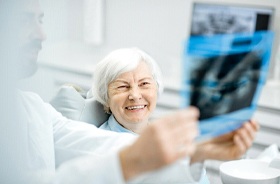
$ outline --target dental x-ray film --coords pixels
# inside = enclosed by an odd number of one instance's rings
[[[265,81],[269,66],[270,53],[272,48],[273,34],[270,30],[275,8],[267,6],[262,6],[214,3],[194,2],[191,20],[190,36],[185,45],[183,65],[183,88],[182,92],[183,102],[183,107],[191,105],[197,107],[200,111],[200,124],[199,122],[200,134],[197,140],[202,140],[221,135],[239,128],[245,121],[250,119],[255,111],[260,93]]]
[[[256,108],[259,96],[262,88],[265,82],[269,66],[269,62],[273,38],[273,33],[269,31],[259,31],[254,33],[219,34],[210,36],[200,35],[190,36],[185,45],[183,64],[183,89],[181,93],[183,101],[183,107],[190,106],[196,106],[200,111],[199,125],[200,133],[198,140],[202,140],[221,135],[239,128],[243,123],[251,118]]]

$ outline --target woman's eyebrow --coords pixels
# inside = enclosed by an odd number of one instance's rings
[[[116,80],[112,82],[128,82],[126,80],[122,79],[116,79]]]
[[[118,79],[114,81],[110,84],[115,84],[120,83],[124,84],[128,84],[130,83],[126,81],[121,79]]]
[[[153,78],[151,77],[145,77],[139,80],[140,81],[149,80],[153,80]]]

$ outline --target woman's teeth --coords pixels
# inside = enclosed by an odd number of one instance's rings
[[[132,106],[126,108],[129,110],[141,109],[145,107],[144,105],[141,105],[137,106]]]

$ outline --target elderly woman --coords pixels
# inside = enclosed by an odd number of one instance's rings
[[[115,50],[106,57],[96,66],[96,70],[94,74],[94,82],[93,89],[94,95],[99,102],[104,105],[104,110],[111,115],[108,120],[99,128],[119,132],[125,132],[135,134],[140,134],[143,129],[148,125],[150,117],[156,106],[158,96],[163,90],[162,79],[160,70],[154,59],[144,52],[136,48],[123,49]],[[202,184],[206,184],[210,183],[204,169],[203,176],[200,182]]]
[[[156,62],[146,53],[136,48],[123,49],[115,50],[106,57],[96,66],[96,70],[94,74],[94,85],[93,89],[94,95],[99,102],[104,105],[104,110],[111,115],[107,121],[99,128],[120,132],[127,132],[135,134],[139,134],[147,124],[150,117],[156,106],[158,96],[163,90],[160,70]]]
[[[162,92],[163,88],[161,78],[161,74],[158,66],[152,58],[144,52],[136,48],[128,48],[114,51],[97,64],[95,73],[94,74],[94,84],[92,90],[96,98],[104,107],[105,111],[111,115],[108,120],[100,128],[118,132],[126,132],[136,134],[140,134],[143,129],[149,124],[149,119],[156,106],[158,95]],[[195,154],[191,159],[191,163],[202,162],[208,159],[221,160],[230,160],[240,158],[250,147],[259,128],[258,122],[250,120],[237,130],[213,139],[197,144],[197,148]],[[203,176],[200,181],[200,184],[208,184],[209,182],[204,169]]]

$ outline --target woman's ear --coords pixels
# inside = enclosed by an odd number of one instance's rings
[[[106,105],[104,105],[104,110],[107,114],[111,114],[110,107]]]

